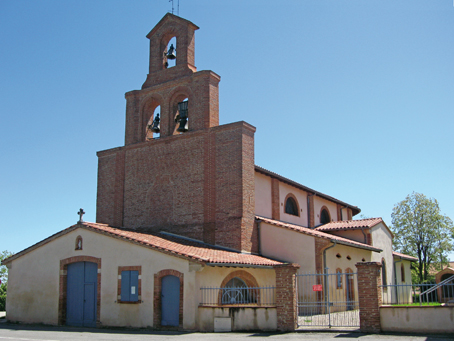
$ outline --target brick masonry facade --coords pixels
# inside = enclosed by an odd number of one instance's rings
[[[297,293],[296,280],[295,276],[297,271],[300,266],[297,264],[286,264],[284,265],[274,267],[276,275],[276,299],[277,321],[277,329],[280,331],[294,331],[297,327]]]
[[[219,126],[219,105],[218,84],[221,78],[212,71],[196,71],[194,64],[194,31],[199,28],[191,22],[168,13],[147,36],[150,40],[150,67],[148,77],[141,90],[127,92],[125,146],[98,152],[98,169],[97,222],[113,226],[153,232],[165,231],[246,252],[258,252],[257,234],[254,225],[255,202],[254,159],[254,127],[244,122],[240,122]],[[176,131],[177,124],[174,119],[178,111],[178,102],[188,99],[189,132],[181,134]],[[160,105],[160,138],[147,140],[146,126]],[[167,69],[165,53],[171,37],[176,37],[176,66]]]
[[[382,293],[379,286],[381,283],[381,264],[377,262],[356,263],[357,270],[358,292],[360,315],[360,328],[361,332],[370,333],[378,333],[381,331],[380,318],[380,312],[379,308],[382,303]]]

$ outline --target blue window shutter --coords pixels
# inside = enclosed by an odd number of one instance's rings
[[[130,301],[130,294],[131,290],[130,285],[130,271],[122,271],[121,276],[121,301]]]
[[[134,302],[138,301],[138,294],[139,272],[137,271],[130,271],[130,301],[134,301]]]

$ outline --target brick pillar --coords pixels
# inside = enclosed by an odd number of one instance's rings
[[[271,206],[272,212],[272,219],[276,220],[280,220],[280,203],[279,184],[279,180],[272,178],[271,183],[271,192],[272,208]]]
[[[377,262],[365,262],[363,263],[357,263],[358,292],[360,315],[360,328],[361,332],[372,333],[378,333],[381,331],[380,316],[379,308],[382,303],[382,292],[379,286],[381,283],[381,264]]]
[[[297,294],[295,274],[300,266],[297,264],[286,264],[274,267],[276,275],[276,297],[277,319],[277,329],[280,331],[294,331],[297,327]]]

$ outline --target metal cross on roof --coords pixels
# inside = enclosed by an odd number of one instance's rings
[[[83,219],[82,219],[84,214],[86,213],[84,211],[81,207],[78,213],[77,213],[80,217],[78,222],[76,223],[83,223]]]

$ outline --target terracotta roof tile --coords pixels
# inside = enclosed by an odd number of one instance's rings
[[[315,228],[318,231],[323,231],[344,230],[355,229],[370,228],[378,224],[383,221],[382,218],[370,218],[368,219],[355,220],[343,221],[334,221]]]
[[[396,257],[401,257],[403,259],[413,261],[418,261],[418,258],[404,254],[393,251],[393,256]]]
[[[272,266],[282,264],[282,262],[251,254],[245,254],[210,245],[197,241],[174,235],[162,233],[158,233],[154,234],[150,233],[139,232],[111,227],[107,225],[94,223],[83,223],[83,225],[93,230],[102,232],[117,237],[139,243],[158,250],[188,258],[204,263],[233,264],[255,265],[264,266]]]
[[[259,216],[256,216],[256,220],[257,219],[276,226],[282,227],[302,233],[308,235],[312,236],[331,240],[335,240],[339,244],[341,244],[350,246],[369,250],[377,252],[381,252],[382,250],[373,246],[355,241],[345,238],[333,235],[319,231],[315,229],[312,229],[298,225],[283,222],[263,217]]]
[[[80,224],[74,225],[51,236],[16,254],[2,261],[5,264],[29,252],[54,240],[59,237],[68,233],[78,228],[82,228],[128,241],[163,252],[168,254],[198,262],[203,263],[243,265],[252,267],[257,266],[272,266],[284,264],[282,262],[252,254],[245,254],[219,247],[210,245],[194,240],[169,234],[161,233],[152,234],[125,229],[114,228],[104,224],[85,222]]]

